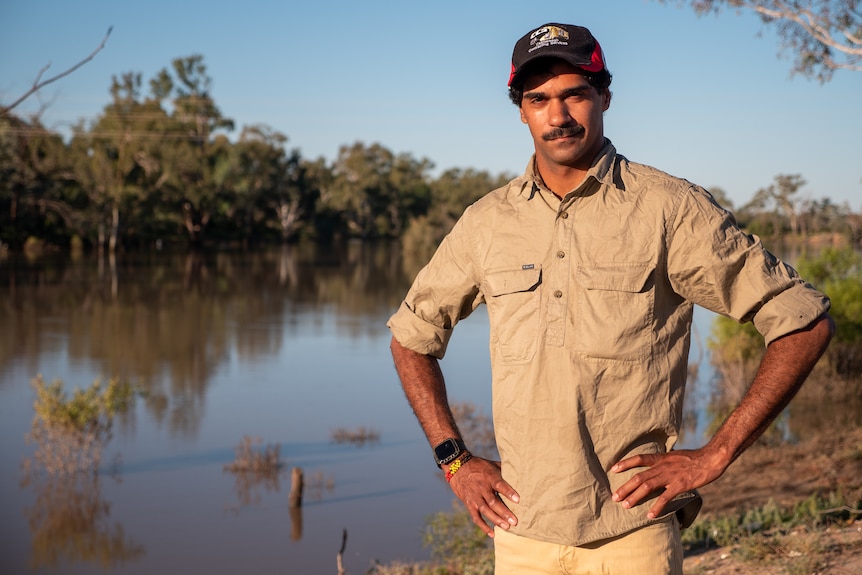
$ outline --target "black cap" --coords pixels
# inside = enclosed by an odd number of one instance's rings
[[[587,28],[568,24],[549,23],[529,32],[516,43],[513,51],[511,72],[508,84],[510,86],[524,69],[525,65],[537,58],[552,57],[561,59],[588,72],[599,72],[606,68],[603,52],[598,42]]]

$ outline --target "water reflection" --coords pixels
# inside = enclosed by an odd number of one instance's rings
[[[31,477],[27,484],[34,492],[36,497],[34,505],[25,511],[32,538],[29,568],[54,567],[77,563],[95,564],[108,569],[139,560],[146,550],[125,533],[122,525],[117,522],[111,523],[111,503],[102,497],[99,473],[81,473],[71,475]]]
[[[285,345],[285,338],[303,334],[303,315],[332,311],[341,334],[352,339],[380,331],[380,319],[396,309],[410,282],[414,263],[404,264],[399,246],[386,244],[372,245],[355,242],[330,246],[308,244],[255,253],[231,254],[134,255],[117,259],[97,258],[31,262],[10,260],[0,267],[0,286],[5,286],[0,323],[8,327],[0,332],[0,374],[14,360],[27,363],[33,374],[39,371],[38,358],[61,347],[71,361],[96,363],[104,375],[120,376],[139,383],[146,391],[146,409],[159,424],[167,427],[174,436],[196,437],[204,416],[207,388],[215,373],[233,358],[246,363],[277,355]],[[712,360],[716,381],[705,382],[712,390],[707,393],[694,393],[705,356],[701,337],[695,333],[682,433],[687,438],[695,438],[705,425],[698,419],[705,414],[719,421],[744,393],[753,371],[751,362]]]
[[[350,243],[339,247],[287,246],[277,251],[249,254],[136,255],[106,264],[103,259],[40,262],[12,261],[0,267],[0,286],[6,286],[0,317],[0,374],[14,360],[25,362],[34,374],[38,372],[38,358],[49,352],[64,351],[72,362],[92,362],[101,366],[101,373],[140,382],[147,392],[147,408],[156,420],[168,426],[174,436],[195,436],[201,424],[207,387],[214,374],[234,355],[245,362],[277,354],[282,349],[284,336],[300,328],[298,319],[303,314],[332,308],[339,319],[339,330],[354,338],[379,329],[377,317],[396,308],[410,280],[402,275],[398,247]]]

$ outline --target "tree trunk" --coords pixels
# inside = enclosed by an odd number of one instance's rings
[[[109,253],[113,255],[116,251],[116,247],[118,242],[119,216],[119,208],[116,202],[112,209],[112,217],[109,241]]]

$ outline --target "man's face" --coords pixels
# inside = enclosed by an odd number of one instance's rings
[[[539,170],[553,170],[564,167],[587,171],[603,145],[603,113],[610,105],[610,93],[606,91],[600,94],[590,85],[585,77],[578,73],[578,69],[564,62],[560,61],[553,64],[547,72],[534,74],[526,78],[520,108],[521,120],[528,126],[534,141]]]

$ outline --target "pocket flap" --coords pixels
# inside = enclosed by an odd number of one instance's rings
[[[520,268],[501,270],[490,272],[486,275],[486,283],[488,287],[488,294],[492,297],[513,293],[529,291],[533,290],[541,281],[541,265],[535,265],[530,267],[524,266]]]
[[[586,289],[595,290],[609,290],[636,293],[643,291],[646,286],[654,268],[653,264],[647,262],[641,263],[598,264],[593,266],[580,266],[578,272],[578,280]]]

